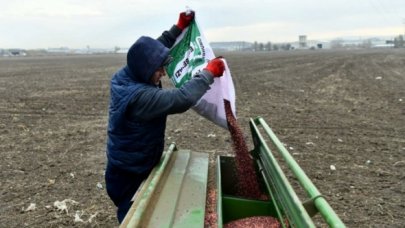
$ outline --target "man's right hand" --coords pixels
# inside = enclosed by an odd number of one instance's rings
[[[195,12],[194,11],[190,11],[190,13],[184,12],[180,13],[179,18],[177,23],[177,27],[183,30],[189,25],[194,18],[195,14]]]
[[[225,67],[224,63],[221,59],[221,57],[218,57],[209,61],[207,65],[207,66],[203,69],[209,71],[213,76],[214,77],[218,77],[222,76],[225,69]]]

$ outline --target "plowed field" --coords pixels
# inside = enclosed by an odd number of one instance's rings
[[[250,117],[262,116],[281,140],[348,227],[403,227],[405,223],[405,50],[384,50],[354,51],[311,51],[252,53],[221,53],[228,61],[236,87],[237,119],[246,136],[248,147],[253,149],[248,123]],[[112,227],[117,226],[114,206],[106,194],[104,181],[106,129],[109,93],[109,81],[113,73],[125,63],[125,55],[95,55],[91,56],[73,56],[0,58],[0,227]],[[233,154],[230,133],[189,111],[184,114],[169,116],[166,134],[166,143],[175,142],[179,148],[209,153],[212,163],[216,154]],[[213,164],[210,173],[210,186],[212,182]],[[164,82],[165,87],[170,87],[167,77]]]

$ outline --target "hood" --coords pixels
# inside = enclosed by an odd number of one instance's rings
[[[169,55],[169,49],[160,42],[150,37],[142,36],[131,46],[127,54],[127,65],[131,72],[132,73],[131,78],[135,81],[146,83],[149,83],[150,79],[155,71],[160,67]]]

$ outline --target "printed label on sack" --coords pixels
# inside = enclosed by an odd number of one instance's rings
[[[206,66],[209,60],[216,58],[209,44],[199,28],[198,23],[194,20],[182,33],[177,39],[175,44],[170,51],[170,55],[173,57],[173,61],[166,69],[169,77],[176,88],[180,87],[189,80]],[[223,59],[225,66],[224,76],[214,79],[214,83],[210,85],[210,88],[197,103],[192,109],[202,116],[216,124],[226,129],[228,128],[224,106],[224,100],[229,100],[235,116],[235,93],[231,75],[229,69],[225,60]]]
[[[181,41],[171,50],[171,54],[174,59],[173,63],[168,66],[167,70],[168,74],[171,79],[176,87],[180,87],[194,75],[204,67],[207,62],[206,55],[206,49],[204,44],[200,33],[197,26],[195,26],[195,22],[193,21],[188,30]]]

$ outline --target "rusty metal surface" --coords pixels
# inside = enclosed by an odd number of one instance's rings
[[[193,152],[186,150],[177,150],[174,146],[167,151],[161,161],[135,195],[133,205],[122,223],[121,227],[204,227],[205,206],[208,171],[208,154]]]

